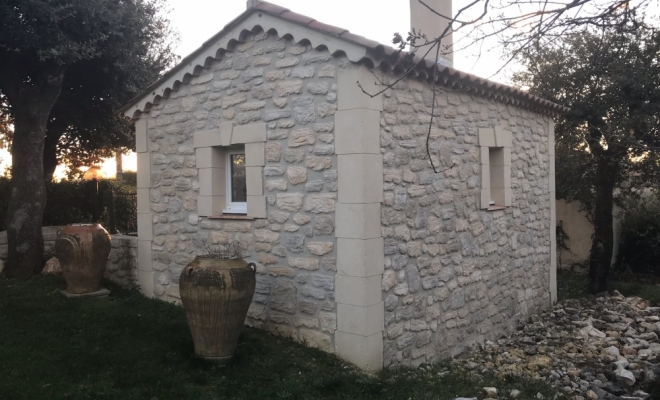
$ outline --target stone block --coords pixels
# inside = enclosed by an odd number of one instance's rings
[[[335,332],[335,351],[338,356],[345,360],[354,364],[360,368],[370,371],[376,371],[382,369],[383,365],[383,338],[380,332],[370,336],[364,336],[338,331]]]
[[[199,195],[197,201],[197,214],[200,216],[209,216],[218,215],[222,214],[225,207],[226,201],[226,196],[203,196]]]
[[[151,160],[150,153],[147,152],[143,153],[137,153],[137,188],[151,188]]]
[[[554,121],[550,120],[548,128],[549,133],[548,140],[548,149],[550,157],[555,156],[555,140],[554,125]]]
[[[247,196],[263,196],[263,167],[257,166],[246,166],[246,174]]]
[[[147,130],[146,117],[144,118],[138,119],[135,123],[136,147],[136,153],[143,153],[148,151],[148,143]]]
[[[479,148],[480,152],[480,163],[482,166],[486,165],[490,165],[489,147],[486,147],[482,146]]]
[[[148,272],[153,271],[152,260],[152,241],[148,240],[137,240],[138,260],[138,270]]]
[[[201,147],[196,149],[196,168],[225,168],[226,161],[224,156],[224,152],[221,148],[217,147]]]
[[[337,203],[335,212],[336,228],[336,237],[340,238],[369,239],[381,237],[380,208],[380,203],[360,204],[349,204]]]
[[[150,197],[149,193],[150,189],[146,188],[137,188],[137,213],[150,213]]]
[[[212,130],[202,131],[194,133],[193,142],[195,148],[205,147],[222,146],[221,129],[214,129]]]
[[[255,124],[251,124],[238,126],[234,127],[233,131],[231,144],[242,144],[253,143],[266,142],[267,134],[267,129],[266,124],[260,123]]]
[[[370,239],[357,239],[337,238],[337,270],[338,274],[357,277],[365,277],[378,276],[382,274],[384,270],[384,255],[383,251],[384,245],[384,239],[381,237]]]
[[[555,162],[555,157],[553,156],[552,155],[549,159],[549,174],[551,175],[555,175],[555,169],[556,171]],[[508,165],[510,165],[509,163]]]
[[[511,131],[505,130],[501,127],[497,126],[494,128],[495,136],[496,146],[500,147],[511,148],[512,146],[512,135]]]
[[[367,307],[357,306],[340,303],[337,304],[337,329],[343,332],[355,334],[363,336],[369,336],[383,331],[384,327],[384,305],[381,301],[380,303]]]
[[[378,154],[352,154],[348,155],[338,155],[338,202],[346,204],[375,203],[379,203],[383,201],[383,166],[382,155]]]
[[[380,154],[380,111],[364,109],[340,110],[335,115],[335,140],[336,146],[335,151],[337,155],[350,154]]]
[[[266,200],[264,196],[259,196],[247,195],[247,212],[249,217],[256,218],[267,218],[266,205]]]
[[[357,84],[359,82],[367,93],[374,95],[384,88],[376,85],[376,80],[372,73],[367,67],[360,65],[353,65],[348,68],[338,70],[338,110],[365,109],[369,109],[379,111],[383,111],[383,99],[382,94],[375,97],[371,97],[363,92]]]
[[[495,132],[493,128],[479,128],[479,145],[483,147],[496,147]]]
[[[145,271],[138,271],[138,284],[140,287],[140,292],[145,296],[149,298],[154,297],[154,273]]]
[[[381,276],[364,277],[354,277],[337,274],[335,278],[335,296],[337,303],[347,304],[366,307],[374,305],[382,302],[381,285]]]
[[[480,208],[482,209],[486,209],[490,207],[491,192],[490,188],[482,188],[480,191]]]
[[[147,213],[141,214],[141,213],[137,215],[138,233],[138,240],[145,240],[149,241],[153,239],[153,225],[151,213]]]
[[[488,165],[482,165],[481,168],[481,188],[488,191],[491,187],[490,172],[490,166]]]
[[[245,146],[245,163],[246,167],[263,167],[265,164],[265,145],[262,141],[262,143],[247,143]]]
[[[553,174],[549,176],[549,192],[552,193],[556,193],[555,179],[555,175]]]

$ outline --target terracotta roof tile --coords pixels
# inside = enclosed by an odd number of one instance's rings
[[[302,24],[307,25],[314,22],[316,20],[314,19],[294,12],[288,11],[281,13],[279,16],[283,18],[290,21]]]
[[[206,42],[197,50],[185,58],[175,67],[169,71],[147,89],[124,106],[118,111],[123,112],[147,95],[170,76],[186,66],[211,43],[215,43],[217,38],[252,14],[255,10],[276,16],[292,23],[304,26],[317,31],[336,36],[348,42],[363,46],[368,50],[367,55],[375,65],[387,64],[392,70],[398,66],[408,69],[410,65],[402,65],[402,57],[407,54],[397,49],[349,32],[348,30],[319,22],[312,18],[293,12],[286,8],[260,0],[251,0],[254,5],[228,24],[219,32]],[[446,85],[453,86],[468,87],[471,91],[512,104],[522,106],[552,114],[568,111],[566,107],[530,94],[517,88],[484,79],[468,73],[460,71],[445,65],[437,65],[438,79]],[[415,74],[432,79],[435,62],[427,59],[423,61],[418,54],[414,59],[414,63],[419,63],[415,68]]]
[[[492,81],[446,66],[439,66],[438,70],[440,77],[445,76],[449,78],[443,80],[446,84],[475,85],[474,90],[481,90],[484,94],[499,97],[509,97],[509,101],[519,106],[522,98],[525,103],[535,104],[540,107],[558,112],[567,111],[567,108],[544,99],[537,97],[519,89]],[[307,26],[311,29],[336,35],[349,42],[363,46],[377,54],[383,54],[388,57],[393,57],[400,51],[394,48],[352,33],[347,30],[322,23],[311,18],[290,12],[290,14],[295,14],[296,18],[288,18],[283,13],[286,9],[264,1],[259,0],[258,9],[279,15],[288,20]],[[422,60],[418,54],[414,59],[414,63],[419,63],[416,70],[429,70],[435,66],[433,60]],[[455,80],[452,84],[448,79]],[[401,52],[401,56],[405,55],[405,52]]]
[[[373,49],[380,45],[380,43],[355,34],[351,33],[347,30],[344,31],[339,37],[345,40]]]
[[[339,36],[343,34],[344,33],[348,32],[348,30],[330,25],[322,23],[318,21],[315,21],[307,25],[309,28]]]
[[[289,9],[270,3],[264,1],[260,1],[258,5],[254,8],[264,11],[278,15],[279,15],[285,12],[290,11]]]

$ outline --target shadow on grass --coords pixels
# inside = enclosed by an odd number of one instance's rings
[[[364,374],[333,356],[269,334],[259,330],[246,328],[241,337],[235,360],[224,368],[194,358],[192,341],[182,308],[156,300],[143,298],[138,292],[122,290],[108,283],[113,294],[107,299],[65,299],[58,291],[66,287],[62,278],[41,276],[26,280],[0,280],[0,399],[34,399],[284,399],[453,399],[458,396],[483,398],[480,393],[482,386],[497,386],[503,394],[515,388],[523,392],[522,398],[535,398],[538,391],[548,399],[555,397],[552,389],[537,382],[509,379],[479,378],[460,371],[451,371],[447,362],[415,370],[383,371],[377,375]]]

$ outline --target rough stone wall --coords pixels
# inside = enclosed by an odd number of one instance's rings
[[[134,288],[137,283],[137,237],[133,236],[119,235],[112,235],[111,249],[106,267],[104,277],[112,282],[117,284],[122,287],[129,289]]]
[[[337,96],[336,69],[347,63],[345,59],[332,57],[326,50],[315,50],[305,44],[296,44],[267,33],[252,34],[188,83],[182,85],[147,114],[147,132],[151,162],[150,206],[153,218],[152,262],[155,273],[154,293],[157,298],[177,302],[179,276],[185,265],[208,244],[217,244],[237,240],[245,250],[246,259],[258,263],[257,288],[248,316],[248,323],[330,351],[334,350],[333,335],[337,325],[334,296],[334,277],[336,269],[334,218],[337,184],[336,156],[334,150],[334,116]],[[267,201],[267,219],[245,220],[224,220],[201,217],[196,212],[199,183],[193,139],[194,132],[213,129],[226,122],[233,122],[237,125],[267,123],[266,164],[264,168],[264,191]]]
[[[440,89],[436,99],[436,112],[431,135],[430,151],[440,173],[434,173],[428,161],[425,139],[429,128],[432,94],[428,84],[408,79],[385,93],[381,125],[381,145],[384,158],[384,201],[381,218],[385,248],[385,269],[382,286],[385,307],[384,366],[416,365],[455,355],[486,339],[494,339],[513,330],[518,320],[549,306],[550,232],[548,117],[481,97]],[[500,126],[513,133],[511,165],[512,206],[503,210],[491,211],[480,210],[480,154],[478,142],[478,129]]]
[[[134,288],[137,283],[137,237],[133,236],[119,235],[111,235],[111,249],[105,271],[104,276],[107,279],[127,289]],[[54,248],[57,237],[57,232],[65,227],[62,226],[44,226],[42,229],[45,247],[44,253],[47,258],[53,257],[55,252]],[[0,233],[0,261],[5,260],[7,256],[7,245],[6,230]]]
[[[44,240],[44,254],[49,255],[54,254],[54,249],[55,241],[57,238],[57,232],[63,228],[63,226],[42,226],[42,233]],[[4,260],[7,258],[8,250],[7,231],[0,231],[0,260]]]

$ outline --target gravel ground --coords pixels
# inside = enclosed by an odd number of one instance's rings
[[[530,318],[512,337],[495,342],[486,342],[481,352],[472,353],[453,361],[460,367],[466,368],[477,374],[494,373],[504,378],[511,375],[526,376],[544,381],[558,388],[571,399],[611,399],[646,400],[652,397],[641,388],[660,381],[660,307],[650,307],[648,302],[638,297],[625,297],[615,290],[614,295],[589,299],[571,299],[562,301],[544,313]],[[498,394],[495,388],[484,388],[485,398],[520,398],[516,391]]]

